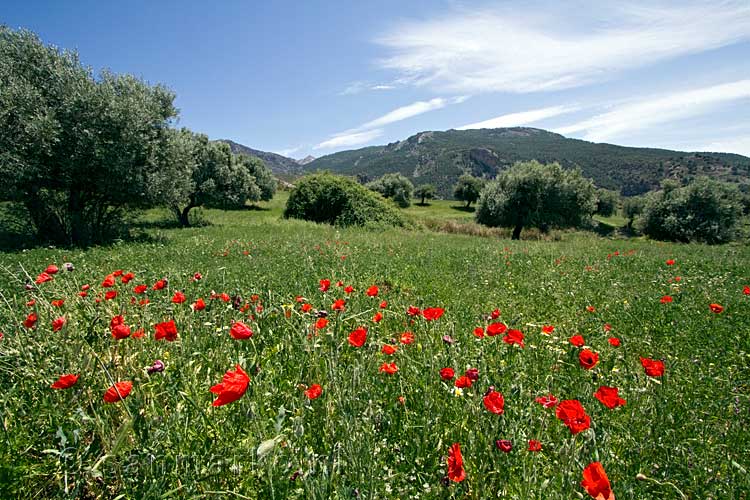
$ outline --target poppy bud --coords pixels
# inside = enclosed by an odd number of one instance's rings
[[[479,376],[479,372],[477,368],[471,368],[467,370],[466,369],[465,376],[468,378],[473,381],[474,381],[478,380]]]
[[[163,372],[165,368],[165,367],[164,363],[160,360],[155,360],[152,366],[147,369],[147,373],[152,374],[158,372]]]
[[[455,342],[454,341],[451,336],[447,335],[446,335],[442,337],[443,342],[444,342],[449,345],[451,345]]]
[[[63,264],[64,269],[69,272],[75,271],[74,270],[75,268],[73,264],[69,262],[67,262]]]
[[[496,440],[495,444],[498,449],[506,453],[510,452],[512,449],[512,445],[511,441],[507,440]]]

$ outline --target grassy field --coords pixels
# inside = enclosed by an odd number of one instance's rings
[[[581,483],[583,470],[590,462],[601,461],[618,499],[745,499],[750,491],[750,297],[742,292],[750,282],[750,247],[739,245],[713,247],[603,238],[587,233],[563,233],[559,241],[517,241],[412,230],[364,231],[280,220],[283,196],[262,209],[230,212],[203,210],[204,227],[176,230],[159,210],[147,213],[140,224],[148,239],[83,250],[43,248],[0,254],[0,399],[3,431],[0,449],[0,498],[503,498],[552,499],[589,498]],[[576,434],[534,399],[550,394],[561,400],[580,400],[591,426]],[[234,402],[214,408],[211,388],[238,365],[250,376],[247,390]],[[453,201],[408,209],[417,218],[469,220],[472,214],[452,208]],[[446,458],[452,443],[460,443],[467,478],[460,483],[447,478]],[[523,332],[523,347],[504,334],[479,338],[473,330],[499,322]],[[610,410],[593,396],[600,386],[617,387],[626,404]],[[132,381],[132,392],[122,400],[106,404],[102,395],[117,381]],[[504,395],[504,413],[492,413],[482,402],[490,387]],[[154,340],[155,325],[174,319],[177,340]],[[647,376],[639,357],[664,360],[664,376]],[[53,280],[26,288],[52,262],[61,268]],[[104,278],[118,270],[135,275],[132,281],[103,287]],[[409,307],[445,309],[435,321],[407,313]],[[229,329],[240,320],[255,333],[247,340],[233,339]],[[63,374],[79,374],[77,384],[58,391],[49,387]],[[585,370],[578,359],[584,348],[599,354],[598,365]],[[119,314],[132,335],[117,341],[111,332]],[[368,331],[362,347],[352,346],[347,337],[361,325]],[[457,389],[455,381],[472,367],[473,386]],[[322,395],[310,400],[304,392],[317,383]],[[327,311],[328,325],[317,329],[318,311]],[[510,440],[512,451],[500,451],[495,441]],[[454,379],[441,380],[440,370],[450,366]],[[579,333],[586,344],[578,348],[568,340]],[[157,359],[164,363],[164,371],[147,372]],[[32,312],[39,318],[33,328],[23,325]],[[529,440],[539,440],[542,451],[529,451]],[[199,297],[205,300],[205,310],[190,308]],[[53,332],[53,319],[64,317],[64,326]],[[332,309],[336,299],[346,299],[343,311]],[[412,332],[415,342],[402,344],[404,332]],[[171,302],[178,290],[186,295],[183,303]],[[365,293],[373,284],[379,288],[375,298]],[[385,344],[397,348],[393,355],[382,352]],[[141,283],[149,286],[144,294],[133,292]],[[328,291],[320,291],[323,278],[331,281]],[[709,304],[721,304],[723,313],[712,312]],[[163,290],[153,285],[165,277]]]

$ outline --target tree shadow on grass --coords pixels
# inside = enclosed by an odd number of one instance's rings
[[[458,211],[470,213],[474,213],[475,211],[475,207],[469,207],[462,205],[460,206],[453,206],[449,207],[451,208]]]

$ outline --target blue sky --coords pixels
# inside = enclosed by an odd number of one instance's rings
[[[103,68],[135,74],[150,82],[164,84],[176,91],[180,126],[297,158],[401,140],[418,131],[529,125],[592,141],[686,150],[726,151],[750,155],[750,0],[670,2],[661,0],[608,2],[396,0],[348,1],[131,1],[127,2],[6,0],[0,3],[0,24],[34,30],[46,43],[77,50],[83,62],[98,71]]]

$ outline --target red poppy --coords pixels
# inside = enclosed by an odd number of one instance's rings
[[[131,328],[124,323],[124,317],[121,315],[117,315],[112,318],[110,322],[110,327],[112,336],[116,339],[120,340],[126,338],[131,335]]]
[[[418,308],[414,306],[409,306],[407,309],[407,315],[412,316],[417,316],[421,314],[421,310]]]
[[[51,275],[45,272],[43,272],[39,274],[35,280],[36,285],[37,284],[41,284],[50,281],[54,279]]]
[[[543,334],[552,334],[555,328],[553,325],[544,325],[541,330]]]
[[[52,327],[54,332],[56,332],[62,329],[66,322],[66,318],[64,316],[60,316],[60,317],[54,319],[52,323]]]
[[[201,311],[205,309],[206,307],[205,301],[201,298],[198,298],[192,305],[192,309],[195,311]]]
[[[410,332],[405,332],[401,334],[400,338],[400,342],[403,344],[408,345],[414,343],[415,339],[414,335]]]
[[[243,340],[248,339],[253,336],[253,332],[247,325],[242,322],[237,321],[233,324],[230,329],[230,336],[237,340]]]
[[[454,443],[450,448],[447,460],[448,476],[451,481],[460,482],[466,478],[466,474],[463,465],[463,460],[459,443]]]
[[[519,330],[515,329],[511,329],[503,338],[503,342],[509,344],[516,344],[523,348],[525,347],[523,341],[524,337],[523,333]]]
[[[431,321],[439,319],[444,313],[444,308],[430,307],[432,308],[427,308],[422,311],[422,315],[427,321]]]
[[[180,291],[176,291],[173,296],[171,300],[172,303],[179,304],[184,303],[186,300],[184,293]]]
[[[318,384],[312,384],[308,389],[304,391],[304,394],[308,399],[313,400],[319,397],[322,393],[322,387]]]
[[[504,399],[502,394],[497,391],[492,390],[486,394],[483,399],[483,403],[486,409],[492,413],[499,415],[503,414],[504,410]]]
[[[712,312],[718,314],[722,313],[724,311],[724,307],[717,303],[711,303],[709,307]]]
[[[673,259],[669,259],[666,261],[666,265],[671,266],[675,264],[675,260]]]
[[[378,323],[383,319],[383,314],[379,312],[378,312],[372,317],[373,322]]]
[[[169,320],[169,321],[160,323],[155,325],[155,340],[165,339],[170,342],[176,340],[178,334],[174,320]]]
[[[109,274],[111,275],[106,276],[101,285],[104,288],[108,288],[114,286],[115,282],[115,278],[113,274]]]
[[[323,292],[325,292],[329,290],[330,289],[330,285],[331,283],[329,279],[321,279],[319,282],[319,290]]]
[[[51,305],[55,307],[62,307],[65,301],[64,299],[58,299],[60,300],[55,300],[51,301]]]
[[[337,287],[342,287],[344,286],[344,282],[341,280],[339,280],[336,284]]]
[[[586,307],[586,310],[591,313],[595,312],[596,310],[594,306],[589,305],[589,306]]]
[[[663,296],[662,296],[660,300],[662,304],[665,304],[673,302],[673,298],[671,296],[667,295]]]
[[[473,331],[473,335],[478,338],[483,338],[485,335],[484,329],[481,327],[476,327]]]
[[[442,380],[451,380],[455,377],[455,373],[453,369],[449,367],[445,367],[440,370],[439,373]]]
[[[202,279],[202,274],[199,272],[195,272],[191,280],[198,281]]]
[[[51,264],[47,266],[47,268],[43,271],[46,273],[52,275],[56,274],[59,270],[59,269],[56,265],[52,264]]]
[[[578,400],[566,400],[559,403],[556,408],[555,412],[558,419],[562,420],[565,425],[569,428],[572,434],[576,434],[590,427],[590,417],[585,413],[585,409]]]
[[[609,344],[615,347],[617,347],[621,345],[621,342],[619,338],[615,337],[610,337],[608,340]]]
[[[328,324],[328,320],[325,318],[318,318],[315,324],[315,328],[319,330],[325,328]]]
[[[228,370],[224,375],[221,383],[215,385],[210,388],[210,392],[218,395],[217,399],[212,402],[212,406],[221,406],[238,400],[247,390],[250,379],[247,373],[238,364],[235,371]]]
[[[533,440],[528,440],[528,451],[535,452],[541,451],[542,447],[542,445],[540,441],[531,439]]]
[[[331,309],[335,311],[342,311],[345,309],[346,301],[345,299],[338,299],[332,304]]]
[[[556,397],[551,394],[545,396],[536,397],[535,401],[540,404],[545,408],[551,408],[557,405],[559,401]]]
[[[577,347],[582,347],[585,343],[583,336],[579,334],[572,336],[569,340],[571,344]]]
[[[367,330],[361,326],[356,329],[349,334],[348,338],[348,342],[351,346],[358,347],[362,347],[366,341],[367,337]]]
[[[302,312],[305,313],[309,312],[312,308],[312,305],[308,303],[304,303],[306,304],[302,304],[301,309]]]
[[[75,385],[79,379],[79,375],[71,374],[66,374],[59,377],[51,386],[51,388],[56,389],[66,389],[71,387]]]
[[[31,307],[32,307],[36,304],[36,300],[35,299],[29,300],[31,301],[26,302],[26,306]]]
[[[117,270],[111,274],[113,275],[111,276],[118,277],[119,277],[123,275],[124,271],[122,270]]]
[[[373,285],[368,288],[366,292],[367,296],[373,297],[377,297],[379,292],[379,288],[377,286]]]
[[[464,376],[459,377],[454,383],[455,387],[460,388],[468,388],[472,386],[472,382],[470,378],[464,375]]]
[[[619,389],[615,387],[600,386],[594,395],[597,399],[609,409],[613,409],[619,406],[624,406],[626,403],[626,401],[618,396]]]
[[[744,286],[743,290],[743,294],[746,295],[750,295],[750,286]]]
[[[394,363],[384,363],[380,366],[379,370],[380,372],[388,374],[393,374],[397,372],[398,368],[396,364]]]
[[[148,288],[148,286],[144,284],[140,284],[142,285],[136,285],[133,290],[135,294],[141,294],[145,293]]]
[[[495,443],[497,448],[501,451],[505,453],[509,453],[512,449],[512,445],[511,441],[507,440],[496,440]]]
[[[385,346],[384,344],[381,350],[382,353],[388,355],[393,355],[397,350],[397,346],[394,346],[386,344]]]
[[[387,308],[388,304],[388,302],[384,300],[385,301],[380,302],[379,307],[380,309],[384,309]]]
[[[604,331],[608,332],[611,331],[612,328],[610,324],[606,323],[603,326]]]
[[[354,292],[354,290],[353,286],[349,285],[344,288],[344,292],[347,294],[350,294]]]
[[[152,288],[155,290],[161,290],[165,288],[166,284],[166,280],[162,279],[160,279],[154,284]]]
[[[105,293],[105,300],[111,300],[117,297],[118,293],[116,290],[110,290]]]
[[[616,500],[612,491],[610,482],[600,462],[592,462],[583,470],[583,480],[581,484],[588,494],[596,500]]]
[[[654,377],[659,377],[663,375],[665,367],[663,361],[648,358],[640,357],[641,364],[644,368],[646,375]]]
[[[496,319],[501,315],[501,311],[497,308],[493,310],[490,315],[491,319]]]
[[[135,278],[135,277],[134,273],[130,272],[121,277],[121,283],[126,284],[127,284]]]
[[[588,370],[593,368],[598,363],[599,359],[599,355],[596,353],[588,349],[583,349],[579,354],[579,362],[581,367]]]
[[[145,336],[145,332],[144,329],[141,328],[132,333],[132,338],[142,338]]]
[[[23,323],[24,326],[28,329],[32,329],[35,327],[37,320],[38,322],[38,318],[37,314],[32,312],[33,313],[28,314],[26,318]]]
[[[488,336],[494,336],[505,333],[507,327],[504,323],[500,322],[494,322],[496,323],[491,323],[487,326],[486,331]]]
[[[126,398],[130,393],[132,389],[133,384],[129,381],[124,381],[120,382],[117,382],[106,391],[103,397],[104,401],[108,403],[114,403]]]

